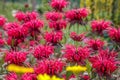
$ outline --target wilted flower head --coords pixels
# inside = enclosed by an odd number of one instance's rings
[[[76,32],[72,32],[71,31],[70,36],[74,41],[81,41],[85,38],[85,34],[84,33],[78,34]]]
[[[0,26],[3,26],[5,23],[7,19],[5,17],[1,16],[0,17]]]
[[[60,30],[64,28],[66,28],[67,24],[68,23],[64,20],[61,20],[57,21],[53,21],[49,22],[49,27],[54,29],[55,30]]]
[[[5,76],[5,80],[17,80],[18,78],[17,74],[15,73],[9,73],[9,74]]]
[[[93,48],[91,49],[96,50],[102,49],[103,45],[104,47],[104,42],[102,40],[98,39],[90,39],[87,43],[89,48]]]
[[[90,56],[90,52],[88,48],[86,47],[80,47],[76,48],[75,46],[71,45],[66,45],[66,49],[62,51],[64,51],[65,52],[64,57],[68,59],[66,60],[73,62],[82,63]]]
[[[5,58],[5,62],[12,64],[14,64],[21,65],[26,59],[27,54],[24,52],[8,52],[7,54],[6,52]]]
[[[54,54],[54,48],[51,46],[43,45],[39,45],[34,51],[34,57],[38,59],[50,58],[49,57],[53,52]]]
[[[116,62],[117,53],[112,51],[111,52],[108,50],[100,50],[98,55],[95,56],[90,59],[90,60],[92,64],[92,66],[95,70],[100,76],[110,76],[117,68],[117,60]]]
[[[60,31],[56,31],[58,32],[46,32],[44,37],[46,41],[47,42],[55,44],[59,43],[62,39],[63,33]]]
[[[88,9],[84,8],[79,8],[81,9],[75,9],[68,11],[67,11],[65,15],[69,22],[74,23],[72,24],[77,23],[82,24],[83,18],[86,18],[87,17],[89,13]]]
[[[37,80],[37,75],[36,74],[26,73],[22,75],[21,80]]]
[[[103,34],[103,31],[110,27],[111,27],[111,22],[102,20],[95,20],[91,22],[91,27],[93,32],[95,32],[99,34]]]
[[[62,9],[66,7],[68,5],[68,1],[66,0],[51,0],[50,4],[52,8],[56,10],[57,11],[62,11]]]
[[[56,12],[49,12],[47,13],[46,14],[46,19],[52,21],[56,21],[62,19],[63,16],[62,13]]]
[[[46,73],[50,75],[54,75],[58,74],[63,70],[64,64],[62,61],[56,60],[44,60],[40,62],[35,68],[35,73],[39,74],[43,74]]]
[[[110,38],[114,41],[118,43],[120,43],[120,28],[116,29],[117,28],[110,28],[108,32]]]
[[[16,13],[15,17],[18,21],[22,22],[20,21],[26,22],[37,19],[38,13],[34,12],[35,11],[31,12],[25,12],[27,13],[21,12],[20,11]]]

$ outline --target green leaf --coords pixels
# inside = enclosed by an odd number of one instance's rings
[[[68,71],[66,73],[66,80],[70,79],[69,78],[72,74],[72,72]]]
[[[90,75],[90,73],[92,69],[91,64],[87,59],[86,62],[87,71]]]

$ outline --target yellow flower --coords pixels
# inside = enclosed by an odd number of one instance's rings
[[[75,74],[80,74],[78,73],[83,72],[87,70],[87,68],[82,66],[78,66],[80,65],[76,66],[68,66],[66,69],[66,71],[70,71],[74,73]]]
[[[38,80],[65,80],[60,78],[59,78],[55,76],[50,77],[49,75],[45,74],[39,74],[37,77]]]
[[[34,69],[33,68],[29,68],[20,66],[13,64],[11,64],[7,66],[7,70],[11,72],[22,73],[34,73]]]

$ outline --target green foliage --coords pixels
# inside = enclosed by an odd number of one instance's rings
[[[89,20],[96,19],[101,19],[110,20],[116,24],[116,25],[120,25],[120,9],[119,4],[120,6],[120,0],[80,0],[81,2],[80,3],[80,7],[86,7],[90,8],[91,12],[91,19]]]

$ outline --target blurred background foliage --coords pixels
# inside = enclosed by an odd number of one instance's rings
[[[67,9],[72,8],[86,7],[90,9],[91,10],[91,14],[88,18],[88,20],[101,19],[110,20],[114,23],[116,24],[114,25],[120,25],[120,0],[70,0],[71,3],[70,4]],[[37,10],[40,14],[42,14],[46,11],[50,11],[52,9],[49,6],[49,1],[51,0],[0,0],[0,14],[6,15],[5,16],[9,19],[7,20],[11,21],[13,20],[12,13],[13,12],[15,11],[13,10],[20,10],[24,11],[28,10],[26,11],[31,10],[29,11],[33,10]],[[30,7],[26,9],[25,6],[27,3],[29,6]]]

